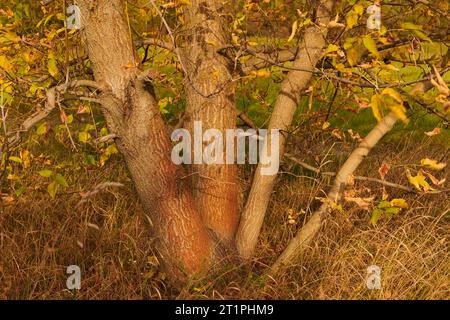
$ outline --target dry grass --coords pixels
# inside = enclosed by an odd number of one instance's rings
[[[405,197],[411,208],[388,220],[383,218],[375,228],[369,224],[370,214],[349,204],[345,204],[344,213],[334,212],[309,250],[298,261],[298,265],[288,270],[278,279],[266,279],[260,275],[265,267],[273,261],[297,228],[287,224],[287,210],[307,209],[299,219],[299,225],[304,222],[319,203],[314,199],[329,182],[287,164],[283,166],[283,171],[294,172],[298,177],[285,174],[280,177],[277,190],[273,197],[258,249],[258,255],[252,263],[239,266],[230,264],[211,277],[191,285],[180,292],[173,291],[166,287],[163,274],[159,273],[153,259],[152,241],[146,221],[121,162],[116,158],[101,170],[65,172],[72,187],[52,201],[42,187],[32,190],[8,205],[2,204],[0,215],[0,299],[165,299],[169,298],[222,299],[446,299],[450,298],[449,215],[450,203],[447,194],[429,195],[406,194],[389,188],[390,197]],[[406,140],[396,145],[382,144],[357,174],[376,177],[379,165],[385,158],[394,166],[386,179],[399,183],[406,184],[401,164],[416,163],[421,157],[442,155],[442,147],[411,143]],[[80,199],[79,191],[85,191],[106,180],[125,182],[125,188],[113,188],[98,194],[81,207],[75,207]],[[65,289],[67,265],[80,265],[82,272],[82,289],[76,294]],[[323,150],[330,150],[329,142],[326,141],[310,154],[322,154],[322,160],[334,160],[325,169],[334,171],[343,160],[345,152],[337,156],[333,150],[343,150],[337,144],[327,157]],[[373,264],[381,266],[382,290],[370,290],[366,288],[367,267]],[[364,183],[355,187],[369,186],[376,196],[381,197],[381,186]]]

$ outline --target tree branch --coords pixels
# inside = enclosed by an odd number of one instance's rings
[[[300,98],[301,93],[308,85],[315,71],[317,63],[323,56],[326,45],[325,38],[328,32],[328,27],[321,28],[320,25],[327,26],[330,21],[335,1],[329,0],[318,1],[317,10],[317,14],[318,18],[315,25],[309,28],[305,31],[304,38],[294,62],[293,68],[298,69],[293,72],[290,71],[282,83],[280,92],[277,98],[268,129],[283,132],[289,131],[293,118],[294,113],[297,108]],[[275,183],[276,175],[268,176],[261,174],[264,167],[260,162],[256,170],[252,186],[240,223],[236,238],[236,243],[239,253],[242,258],[247,259],[253,255],[273,188]],[[283,155],[285,144],[285,138],[282,134],[279,140],[280,152],[280,156]]]
[[[140,47],[144,45],[148,45],[155,46],[165,49],[169,51],[174,52],[174,47],[173,43],[165,41],[161,39],[151,38],[144,38],[137,41],[136,40],[136,44],[139,48]]]
[[[374,182],[385,186],[394,188],[402,190],[407,192],[414,193],[419,193],[415,189],[405,186],[391,182],[375,178],[360,176],[354,176],[353,178],[356,180]],[[338,175],[334,172],[323,172],[319,169],[308,164],[287,153],[286,152],[285,157],[306,169],[310,171],[314,172],[323,176],[335,176]]]
[[[363,140],[356,149],[352,152],[347,160],[338,172],[334,183],[327,196],[328,201],[324,202],[318,210],[314,212],[309,221],[298,231],[296,236],[290,241],[287,247],[267,272],[273,275],[279,272],[282,267],[286,266],[292,262],[294,258],[306,249],[311,241],[318,232],[327,215],[331,203],[337,203],[340,199],[340,194],[341,186],[345,185],[349,176],[355,171],[363,160],[369,153],[376,144],[380,141],[383,136],[391,130],[399,118],[392,112],[391,112],[381,120]]]
[[[94,81],[88,80],[76,80],[60,85],[51,88],[47,90],[46,97],[47,97],[44,109],[34,113],[21,124],[20,129],[16,131],[9,134],[5,141],[7,142],[9,146],[14,146],[19,143],[21,138],[21,134],[30,130],[32,127],[45,118],[55,109],[57,105],[57,101],[60,95],[64,94],[68,90],[80,87],[91,87],[100,90],[104,90],[104,87],[98,83]]]

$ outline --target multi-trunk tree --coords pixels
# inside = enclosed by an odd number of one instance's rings
[[[94,78],[101,88],[99,97],[109,130],[117,136],[116,142],[125,160],[144,208],[151,217],[160,255],[165,266],[174,279],[181,279],[185,275],[202,274],[214,266],[224,253],[233,248],[239,220],[238,205],[237,164],[193,164],[186,171],[172,162],[170,134],[160,114],[153,88],[152,70],[141,70],[129,30],[126,8],[124,0],[82,1],[77,2],[81,10],[83,34],[94,73]],[[231,35],[227,20],[228,4],[215,1],[192,1],[184,10],[185,27],[188,31],[179,44],[174,37],[170,47],[181,61],[186,89],[186,112],[184,118],[184,127],[192,131],[194,121],[200,121],[205,129],[218,129],[225,135],[225,130],[236,128],[236,85],[234,79],[237,72],[234,68],[233,62],[222,53],[231,44]],[[333,14],[333,1],[324,1],[317,4],[316,25],[307,28],[294,60],[294,67],[305,71],[292,71],[284,81],[269,128],[286,130],[289,126],[303,89],[307,87],[317,63],[322,56],[326,45],[327,26]],[[275,175],[261,180],[258,168],[247,207],[242,218],[238,239],[239,252],[247,259],[253,252],[273,185]]]
[[[329,202],[324,203],[288,246],[271,270],[275,272],[288,263],[308,245],[326,217],[330,202],[339,201],[339,190],[370,150],[393,126],[398,119],[405,119],[404,101],[394,89],[428,81],[434,77],[441,81],[438,70],[446,67],[444,62],[432,74],[407,83],[372,81],[366,79],[379,76],[369,72],[376,64],[389,71],[372,36],[355,36],[340,48],[340,39],[346,28],[352,29],[363,14],[361,5],[350,0],[350,10],[343,1],[320,0],[302,4],[302,8],[308,8],[309,14],[298,13],[304,24],[300,27],[294,22],[289,43],[298,38],[297,44],[289,51],[262,45],[249,45],[246,39],[236,40],[232,30],[239,3],[234,1],[192,0],[182,4],[180,18],[184,30],[174,32],[155,1],[150,1],[146,4],[153,8],[164,29],[164,35],[156,39],[134,38],[126,0],[79,0],[74,3],[81,9],[82,41],[93,72],[93,78],[88,80],[70,79],[47,91],[46,107],[23,124],[22,131],[27,131],[57,107],[59,99],[69,90],[81,87],[92,87],[97,94],[96,98],[108,126],[125,161],[144,209],[150,218],[161,260],[174,283],[185,280],[189,277],[204,275],[227,256],[237,254],[243,259],[250,259],[254,254],[260,232],[276,180],[276,175],[262,175],[264,164],[259,164],[254,173],[252,185],[244,206],[238,201],[240,191],[237,164],[193,164],[185,166],[176,165],[171,158],[172,147],[171,133],[161,114],[155,89],[160,79],[156,71],[144,67],[136,50],[138,44],[161,46],[176,58],[183,80],[186,105],[180,125],[192,133],[195,121],[201,121],[204,130],[216,129],[226,137],[226,129],[236,129],[237,114],[237,81],[252,72],[273,66],[280,68],[285,72],[267,129],[280,130],[280,157],[282,157],[295,112],[301,102],[302,96],[313,80],[319,78],[354,87],[373,89],[377,98],[372,101],[372,107],[380,122],[353,153],[340,171],[328,196]],[[378,35],[386,50],[405,44],[400,39],[391,39]],[[353,74],[351,69],[365,59],[369,75],[362,72]],[[389,107],[392,111],[381,120],[380,104],[395,101]],[[427,37],[424,32],[409,25],[409,30],[415,30],[419,38]],[[16,143],[17,135],[10,135],[9,144]],[[347,60],[345,65],[337,60],[343,57]]]

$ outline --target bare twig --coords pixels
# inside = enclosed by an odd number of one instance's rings
[[[151,4],[152,6],[157,12],[161,19],[168,33],[172,43],[173,48],[172,50],[177,57],[184,75],[186,79],[189,84],[194,90],[197,93],[204,98],[209,98],[215,96],[223,91],[223,90],[229,82],[233,81],[233,79],[224,83],[216,88],[218,89],[211,93],[205,93],[201,91],[191,79],[190,75],[186,67],[185,67],[180,49],[177,45],[175,38],[171,29],[167,21],[164,17],[162,13],[159,9],[154,0],[150,0],[146,5]]]
[[[257,130],[258,128],[250,117],[243,111],[238,114],[238,117],[248,126],[253,129]]]
[[[121,183],[115,182],[103,182],[94,187],[93,189],[81,194],[81,198],[82,198],[77,205],[77,207],[78,207],[87,202],[87,201],[98,193],[105,189],[109,187],[123,187],[125,186]]]
[[[174,51],[174,47],[173,43],[165,41],[160,39],[152,38],[143,38],[145,39],[138,40],[136,43],[139,47],[144,45],[148,45],[155,46],[165,49],[169,51]]]
[[[49,89],[46,94],[47,98],[44,109],[36,112],[24,121],[18,130],[9,134],[5,141],[7,142],[9,146],[14,146],[19,143],[21,138],[21,134],[30,130],[32,127],[45,118],[56,108],[57,102],[57,96],[64,94],[67,90],[79,87],[92,87],[102,91],[105,88],[95,81],[87,80],[75,80],[64,84],[60,85]]]
[[[115,134],[108,134],[108,135],[101,137],[96,140],[99,143],[104,143],[112,141],[115,141],[113,140],[119,137]]]
[[[41,4],[43,5],[47,5],[53,2],[55,0],[41,0]]]

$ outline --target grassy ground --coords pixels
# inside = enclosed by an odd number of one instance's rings
[[[386,189],[391,198],[404,197],[411,207],[390,219],[382,218],[375,227],[370,224],[370,213],[346,202],[343,212],[333,212],[322,231],[305,254],[297,260],[298,264],[276,279],[266,279],[261,276],[262,270],[273,261],[293,235],[320,203],[314,197],[323,195],[332,180],[315,176],[288,162],[283,163],[275,192],[272,198],[255,259],[249,264],[226,266],[211,277],[189,285],[180,292],[175,292],[165,286],[164,275],[159,272],[154,255],[146,217],[142,211],[120,158],[115,155],[102,169],[68,166],[60,168],[71,186],[53,200],[49,198],[41,178],[30,172],[30,181],[35,181],[21,197],[3,198],[0,213],[0,299],[165,299],[169,298],[222,299],[381,299],[448,299],[450,295],[449,211],[450,205],[448,194],[409,194],[396,189]],[[428,138],[422,134],[420,139],[400,125],[376,149],[358,171],[358,175],[378,177],[377,170],[383,161],[387,161],[393,166],[385,179],[407,185],[403,165],[417,163],[424,157],[440,159],[449,143],[438,137]],[[323,167],[328,171],[335,171],[355,144],[350,140],[340,141],[328,131],[320,133],[304,132],[289,140],[289,152],[312,164],[328,163]],[[122,188],[111,188],[101,192],[79,207],[80,192],[85,192],[103,181],[119,181],[126,185]],[[76,264],[82,269],[82,289],[74,293],[66,289],[66,266]],[[381,267],[382,290],[368,290],[366,286],[367,268],[370,264]],[[355,190],[367,188],[379,199],[383,188],[377,184],[356,182]],[[300,213],[297,226],[286,223],[289,209]],[[67,152],[52,150],[61,163],[72,161],[76,163],[79,158],[67,159]],[[250,171],[243,167],[242,190],[248,192]],[[448,177],[448,168],[438,174],[440,178]]]

